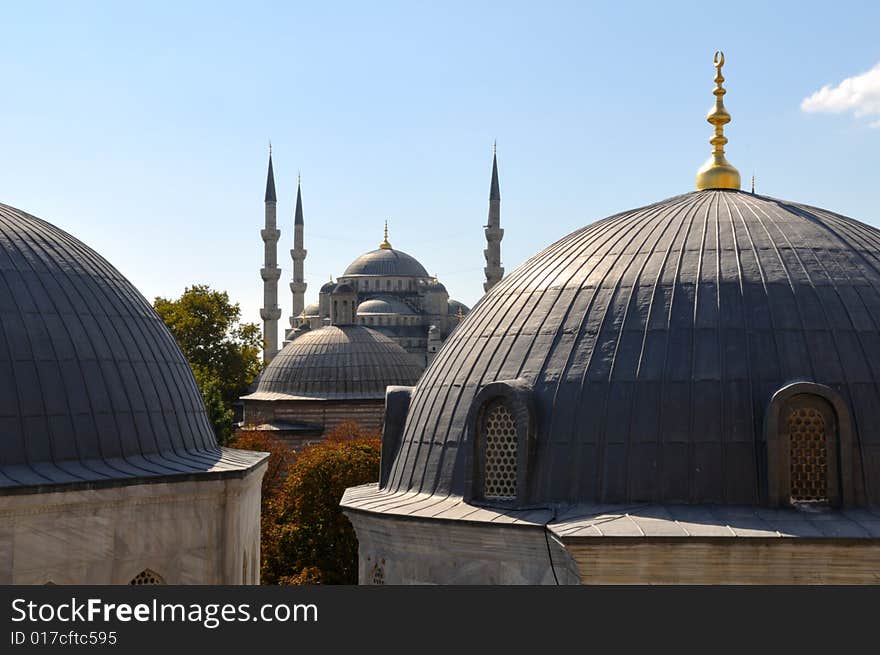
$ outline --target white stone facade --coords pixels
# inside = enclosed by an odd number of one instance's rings
[[[266,469],[265,461],[241,477],[110,486],[101,488],[0,496],[0,584],[129,584],[144,571],[161,583],[218,585],[259,584],[261,481]]]

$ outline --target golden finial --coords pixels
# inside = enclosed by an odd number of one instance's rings
[[[497,139],[493,141],[493,156],[497,154]]]
[[[723,98],[726,92],[722,85],[724,78],[721,71],[724,64],[724,54],[720,50],[715,53],[714,62],[716,73],[714,80],[716,87],[713,91],[715,98],[714,106],[707,115],[707,121],[714,126],[714,136],[709,140],[714,148],[712,155],[696,174],[696,186],[697,190],[714,189],[740,189],[741,180],[739,172],[727,161],[724,155],[724,147],[728,141],[723,132],[723,126],[731,121],[731,116],[724,107]]]
[[[298,171],[298,186],[302,185],[301,184],[301,173],[302,172]]]
[[[269,155],[271,159],[272,153],[272,144],[270,139],[268,144],[269,146]]]
[[[755,190],[755,176],[756,175],[752,174],[751,179],[751,192],[754,196]]]
[[[379,248],[382,249],[391,250],[392,246],[388,240],[388,222],[386,219],[384,230],[384,239],[382,243],[380,243]]]

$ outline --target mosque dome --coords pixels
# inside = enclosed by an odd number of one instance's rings
[[[407,352],[391,339],[376,331],[362,326],[345,325],[324,327],[304,333],[281,350],[263,372],[255,392],[242,400],[328,399],[383,399],[388,385],[414,385],[422,372],[418,364]]]
[[[487,388],[503,388],[530,432],[526,489],[517,504],[659,502],[761,505],[772,491],[774,452],[768,427],[776,419],[770,408],[781,389],[819,389],[834,405],[837,429],[850,435],[840,450],[839,470],[849,472],[850,493],[872,505],[880,500],[880,230],[831,211],[731,189],[704,189],[609,217],[570,234],[528,260],[491,289],[452,334],[416,386],[385,489],[470,496],[476,426]]]
[[[416,314],[408,305],[392,297],[375,297],[359,304],[357,310],[358,315],[388,314],[411,315]]]
[[[95,251],[55,226],[15,208],[0,203],[0,318],[4,336],[0,353],[0,488],[71,484],[92,484],[113,480],[200,473],[228,465],[224,449],[219,449],[191,371],[174,339],[146,299],[123,276]]]
[[[425,268],[413,257],[407,253],[389,248],[380,248],[364,254],[355,259],[346,269],[343,276],[387,276],[418,277],[425,278],[429,277]]]
[[[457,315],[460,310],[464,314],[469,313],[470,309],[463,303],[454,299],[448,299],[448,315]]]
[[[322,285],[320,289],[320,293],[331,293],[336,286],[336,283],[332,281],[327,282]]]
[[[319,316],[320,310],[319,305],[316,303],[306,305],[303,311],[306,317],[315,317]]]

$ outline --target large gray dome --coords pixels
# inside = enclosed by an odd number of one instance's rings
[[[423,266],[413,257],[408,254],[398,250],[388,249],[379,249],[363,254],[353,261],[346,269],[343,276],[367,275],[386,276],[420,277],[425,278],[429,277]]]
[[[250,400],[312,399],[383,399],[388,385],[413,385],[418,380],[421,370],[416,361],[394,341],[377,331],[360,326],[345,325],[341,326],[328,326],[304,333],[286,346],[276,355],[261,375],[256,391],[243,399]]]
[[[0,204],[0,365],[0,488],[21,488],[60,484],[85,484],[170,475],[202,473],[224,467],[226,455],[218,447],[194,378],[174,339],[146,299],[101,256],[61,229],[15,208]]]
[[[828,211],[737,191],[711,190],[687,194],[601,220],[565,237],[524,263],[489,291],[452,334],[415,388],[386,489],[466,496],[472,473],[468,468],[467,417],[476,394],[494,381],[521,379],[534,405],[534,454],[527,481],[529,502],[672,502],[761,504],[767,496],[768,474],[765,420],[771,396],[790,382],[803,382],[831,390],[851,415],[852,452],[840,466],[853,471],[854,493],[873,505],[880,501],[880,230]]]

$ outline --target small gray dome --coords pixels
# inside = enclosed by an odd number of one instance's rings
[[[315,303],[314,304],[310,304],[305,307],[303,311],[306,317],[318,317],[320,312],[319,304]]]
[[[471,310],[463,303],[454,299],[448,299],[448,315],[457,315],[460,309],[463,315],[467,315]]]
[[[336,285],[336,283],[332,281],[328,281],[322,285],[320,289],[320,293],[328,293],[332,292]]]
[[[224,450],[219,449],[191,370],[170,332],[145,298],[114,267],[93,250],[59,228],[15,208],[0,204],[0,393],[0,487],[38,487],[57,484],[94,484],[126,478],[141,478],[205,472],[222,463]]]
[[[532,404],[534,450],[528,471],[527,496],[529,503],[677,502],[758,505],[768,502],[768,456],[766,427],[771,400],[787,387],[800,384],[825,389],[839,399],[841,434],[852,434],[850,451],[842,451],[840,466],[854,472],[848,482],[871,505],[880,501],[880,230],[829,211],[738,191],[707,190],[680,196],[600,220],[559,240],[518,267],[492,288],[450,336],[415,388],[386,489],[466,497],[473,472],[468,466],[478,395],[494,382],[522,391]]]
[[[415,315],[414,310],[404,303],[394,298],[382,296],[367,300],[359,304],[357,311],[358,315],[386,314]]]
[[[395,342],[381,333],[362,326],[346,325],[324,327],[304,333],[281,350],[263,372],[255,393],[243,398],[246,400],[305,399],[383,399],[388,385],[413,385],[418,380],[421,369],[415,360]]]
[[[356,293],[355,289],[350,285],[346,283],[342,283],[337,285],[333,288],[332,293],[337,294],[346,293],[351,294]]]
[[[383,276],[421,277],[428,277],[426,270],[415,258],[399,250],[387,249],[379,249],[363,254],[356,259],[345,269],[344,276],[362,275]]]

